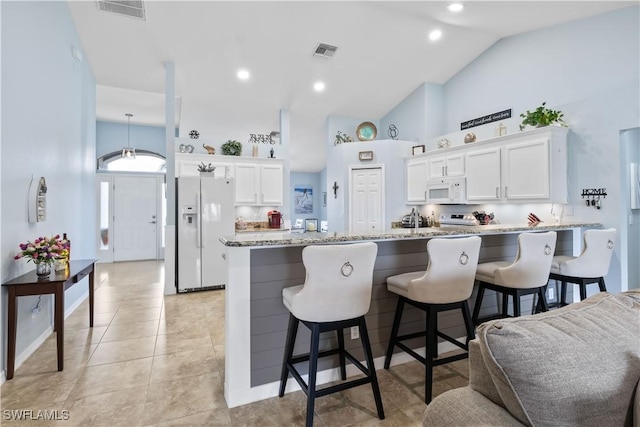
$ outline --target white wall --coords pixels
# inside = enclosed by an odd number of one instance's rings
[[[404,157],[411,155],[411,146],[415,145],[415,141],[409,141],[382,139],[379,122],[373,122],[378,129],[378,138],[373,141],[356,141],[333,146],[336,131],[340,130],[350,135],[349,129],[356,129],[362,120],[344,117],[330,116],[327,121],[328,149],[328,157],[325,180],[327,188],[327,217],[329,231],[345,231],[349,229],[349,190],[348,186],[349,178],[349,165],[365,166],[385,164],[385,227],[389,229],[392,221],[399,221],[407,211],[404,202]],[[359,151],[374,151],[374,157],[372,161],[360,161],[358,155]],[[334,181],[339,186],[336,199],[333,190]]]
[[[425,144],[429,139],[444,134],[444,115],[443,100],[444,90],[442,85],[430,83],[423,83],[410,94],[399,104],[380,119],[383,135],[386,139],[388,130],[390,124],[394,124],[399,132],[396,139],[414,141],[420,144]]]
[[[446,128],[450,132],[459,129],[460,122],[511,107],[515,116],[546,101],[549,107],[562,110],[571,129],[568,144],[569,168],[569,204],[573,207],[575,219],[601,222],[606,227],[620,228],[620,176],[619,131],[639,126],[640,120],[640,7],[635,6],[605,14],[500,40],[483,54],[445,84]],[[607,188],[608,195],[601,210],[585,207],[580,196],[583,188]],[[608,288],[615,292],[621,290],[620,249],[619,244],[615,250],[611,269],[607,279]]]
[[[2,2],[2,140],[1,183],[2,255],[1,262],[3,282],[33,269],[34,264],[12,260],[18,249],[18,244],[43,235],[68,234],[72,242],[72,259],[93,258],[96,252],[95,199],[95,80],[87,62],[76,62],[71,55],[72,46],[82,51],[82,45],[71,19],[67,2]],[[18,307],[18,326],[17,355],[21,355],[51,327],[51,297],[43,297],[43,310],[35,319],[31,319],[30,307],[35,304],[37,297],[21,297]],[[31,224],[27,221],[28,188],[32,177],[45,176],[48,185],[46,222]],[[87,279],[67,291],[65,303],[67,308],[77,303],[87,291]],[[1,319],[6,317],[6,292],[3,288]]]

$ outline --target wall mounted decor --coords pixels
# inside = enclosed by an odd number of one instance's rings
[[[363,141],[367,141],[374,140],[377,135],[377,128],[373,123],[369,122],[363,122],[357,127],[356,134],[358,140]]]
[[[189,133],[190,138],[193,139],[198,139],[199,137],[199,132],[196,130],[191,130]]]
[[[412,155],[415,155],[425,153],[425,145],[418,145],[412,147]]]
[[[470,128],[497,121],[509,118],[511,117],[511,109],[508,109],[481,117],[466,121],[460,123],[460,130],[464,130]]]
[[[373,151],[360,151],[359,154],[359,160],[364,161],[369,161],[373,160],[374,155]]]
[[[308,214],[313,213],[313,191],[312,186],[306,185],[294,185],[294,193],[295,213],[300,214]]]
[[[42,222],[46,221],[46,199],[47,187],[45,177],[40,177],[37,181],[33,178],[32,178],[29,189],[29,198],[28,221],[31,223]]]

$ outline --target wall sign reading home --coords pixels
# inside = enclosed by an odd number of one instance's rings
[[[481,117],[466,121],[461,123],[460,130],[463,130],[481,125],[497,121],[506,119],[511,117],[511,109],[508,109]]]

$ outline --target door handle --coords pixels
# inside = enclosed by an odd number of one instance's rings
[[[152,224],[156,224],[156,221],[151,221],[148,223]]]

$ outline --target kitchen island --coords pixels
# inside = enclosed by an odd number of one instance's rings
[[[304,283],[305,273],[301,252],[305,246],[319,244],[335,244],[372,241],[378,243],[378,253],[374,269],[371,307],[366,318],[373,353],[377,369],[381,368],[391,328],[397,297],[386,290],[386,277],[404,272],[424,270],[427,264],[426,243],[429,238],[477,235],[483,237],[479,261],[512,260],[516,253],[518,233],[529,231],[558,231],[555,255],[577,255],[581,250],[582,229],[602,227],[597,223],[564,222],[559,224],[539,224],[534,227],[523,225],[498,225],[396,229],[357,233],[309,233],[295,234],[274,232],[238,234],[234,236],[223,236],[219,239],[226,247],[228,282],[226,286],[225,325],[225,398],[230,408],[277,395],[289,313],[282,303],[282,288]],[[461,315],[453,313],[442,313],[438,320],[440,328],[446,334],[464,339],[465,334]],[[424,330],[424,314],[416,310],[407,308],[400,330],[402,334]],[[319,365],[318,384],[338,379],[339,375],[332,360],[322,360]],[[494,293],[486,292],[481,316],[497,311],[498,299]],[[308,352],[309,336],[306,328],[300,328],[295,353]],[[349,331],[345,331],[345,346],[357,357],[362,358],[359,340],[352,340]],[[401,351],[392,359],[393,365],[414,360]],[[523,314],[534,305],[533,296],[522,298]],[[407,343],[421,352],[425,340],[416,339]],[[454,346],[446,341],[439,344],[439,353],[451,350]],[[335,337],[327,336],[321,343],[321,349],[334,344]],[[294,381],[288,381],[287,392],[299,388]],[[475,289],[469,304],[473,306],[476,293]],[[349,375],[360,371],[347,369]]]

